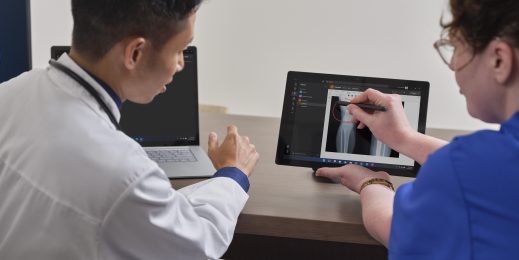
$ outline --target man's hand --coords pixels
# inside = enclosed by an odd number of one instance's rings
[[[251,144],[249,138],[245,136],[240,136],[236,126],[228,126],[227,131],[227,136],[221,145],[219,145],[217,135],[213,132],[209,134],[208,149],[208,154],[214,166],[217,170],[226,167],[236,167],[249,176],[251,175],[259,159],[259,155],[255,148],[255,144]]]

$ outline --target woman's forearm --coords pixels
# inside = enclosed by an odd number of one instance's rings
[[[418,132],[414,132],[402,140],[392,148],[397,151],[409,157],[417,162],[422,165],[427,159],[429,155],[440,148],[449,142],[433,137]]]
[[[362,214],[364,226],[370,235],[382,244],[387,247],[389,239],[393,210],[393,206],[394,192],[381,185],[372,184],[374,185],[369,185],[362,189],[360,196],[361,196]]]

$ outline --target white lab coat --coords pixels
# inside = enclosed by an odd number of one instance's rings
[[[213,178],[179,190],[172,189],[166,176],[156,163],[150,160],[139,144],[114,127],[105,113],[91,95],[70,77],[54,68],[34,70],[0,85],[0,260],[17,259],[194,259],[218,258],[225,252],[232,239],[238,215],[243,208],[248,196],[234,180],[225,177]],[[77,73],[95,87],[118,120],[120,115],[115,103],[101,86],[67,56],[62,55],[60,62]]]

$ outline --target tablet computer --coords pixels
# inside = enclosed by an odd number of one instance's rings
[[[378,140],[367,127],[363,129],[357,129],[355,124],[350,121],[351,117],[343,104],[370,88],[386,93],[399,94],[402,99],[402,105],[412,127],[419,132],[424,133],[425,129],[429,90],[429,83],[424,81],[327,74],[288,71],[284,100],[276,157],[276,163],[282,165],[309,167],[315,169],[322,167],[337,167],[350,163],[364,166],[377,171],[382,170],[392,175],[414,177],[418,171],[420,165],[408,157],[392,149]]]

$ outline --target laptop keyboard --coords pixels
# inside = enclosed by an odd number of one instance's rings
[[[191,149],[187,148],[177,148],[179,149],[157,150],[148,150],[146,151],[150,159],[154,160],[158,163],[171,162],[196,162],[197,160],[193,153],[192,153]]]

